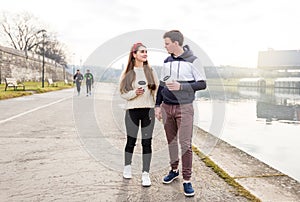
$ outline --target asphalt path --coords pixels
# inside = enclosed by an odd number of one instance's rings
[[[195,196],[187,199],[183,194],[182,179],[180,178],[169,185],[162,184],[162,178],[169,171],[166,141],[162,129],[161,124],[157,121],[153,142],[153,157],[151,165],[151,174],[152,186],[147,188],[141,187],[141,149],[140,142],[137,143],[133,161],[133,170],[134,174],[131,180],[122,179],[123,157],[123,151],[126,138],[124,131],[124,104],[117,94],[115,85],[100,83],[95,86],[92,96],[86,97],[83,93],[79,96],[71,89],[46,93],[0,101],[0,201],[248,201],[243,197],[238,195],[236,191],[221,179],[196,156],[194,156],[193,173],[192,181],[196,192]]]

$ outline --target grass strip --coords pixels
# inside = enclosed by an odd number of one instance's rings
[[[73,86],[64,84],[64,82],[56,82],[58,83],[58,87],[48,86],[46,81],[45,84],[44,88],[42,88],[41,82],[24,82],[25,86],[25,91],[24,91],[21,89],[14,90],[13,88],[8,88],[6,92],[5,89],[5,84],[0,84],[0,100],[7,99],[24,96],[30,95],[38,93],[42,93],[59,90],[70,88],[74,87]]]
[[[262,201],[252,194],[237,182],[221,168],[216,164],[207,156],[202,153],[197,147],[193,145],[192,148],[193,152],[204,162],[207,167],[209,167],[220,177],[228,184],[236,189],[239,195],[243,196],[248,199],[254,202],[260,202]]]

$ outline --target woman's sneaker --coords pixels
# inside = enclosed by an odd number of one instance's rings
[[[172,170],[170,170],[168,175],[164,177],[163,182],[163,183],[167,184],[171,183],[174,179],[178,178],[179,174],[179,170],[176,172]]]
[[[131,169],[131,165],[126,165],[125,167],[124,165],[123,176],[125,179],[129,179],[132,178]]]
[[[184,191],[184,195],[187,196],[194,196],[195,192],[194,194],[194,190],[191,183],[189,182],[187,183],[183,183]]]
[[[142,186],[146,187],[151,186],[151,182],[150,177],[148,172],[143,172],[142,175]]]

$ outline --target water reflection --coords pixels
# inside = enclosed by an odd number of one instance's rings
[[[199,123],[197,123],[200,127],[207,131],[212,127],[211,120],[214,115],[212,112],[211,101],[217,99],[217,102],[226,103],[226,117],[223,129],[222,137],[216,136],[223,140],[257,158],[271,166],[299,181],[300,181],[300,164],[293,163],[300,161],[299,144],[300,138],[299,134],[300,118],[300,89],[274,88],[240,87],[226,87],[222,89],[216,86],[210,86],[207,90],[197,92],[197,106],[199,109]],[[218,96],[218,93],[223,91],[224,96]],[[216,112],[217,115],[222,112]],[[210,97],[213,93],[214,97]]]
[[[298,106],[292,106],[278,105],[270,103],[260,102],[258,100],[256,108],[257,110],[257,118],[265,118],[267,123],[269,123],[274,120],[278,120],[295,121],[299,121],[300,111],[300,107]]]
[[[300,123],[300,89],[276,88],[270,88],[248,87],[235,87],[231,86],[229,87],[225,87],[225,97],[222,95],[218,96],[219,92],[224,90],[218,87],[210,87],[208,90],[204,91],[197,92],[197,99],[203,98],[210,99],[210,95],[214,93],[214,99],[217,99],[225,101],[233,101],[254,100],[256,101],[256,112],[257,118],[265,119],[267,123],[274,121],[285,121],[288,123]]]

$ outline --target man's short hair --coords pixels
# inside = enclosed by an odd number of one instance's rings
[[[163,36],[163,38],[170,38],[170,40],[174,43],[176,40],[181,47],[183,45],[184,37],[182,33],[178,30],[173,30],[166,32]]]

